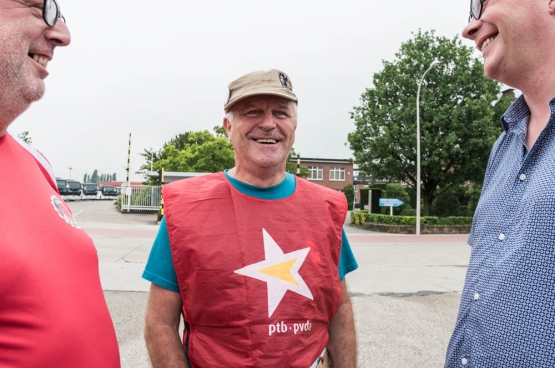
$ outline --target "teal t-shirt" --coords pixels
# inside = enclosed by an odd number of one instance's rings
[[[165,219],[164,217],[160,224],[159,230],[154,242],[144,271],[142,277],[147,280],[163,288],[179,293],[179,289],[173,263],[168,232]],[[234,179],[224,172],[226,178],[237,190],[246,195],[265,200],[278,200],[286,198],[294,193],[296,186],[295,176],[287,173],[285,178],[282,182],[275,186],[266,188],[262,188],[249,185]],[[343,230],[342,232],[342,242],[339,265],[338,269],[340,280],[343,280],[346,274],[358,268],[358,264],[355,259],[348,240]]]

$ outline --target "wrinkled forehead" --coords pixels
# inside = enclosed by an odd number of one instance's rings
[[[238,112],[253,108],[270,108],[274,109],[277,108],[285,110],[294,109],[295,102],[291,100],[277,96],[269,95],[259,95],[246,98],[238,102],[232,109]]]

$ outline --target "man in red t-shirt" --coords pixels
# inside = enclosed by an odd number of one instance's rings
[[[56,0],[0,0],[0,248],[0,368],[98,368],[120,368],[119,352],[114,328],[100,284],[97,253],[92,241],[79,226],[58,193],[52,169],[46,160],[37,151],[6,132],[10,124],[34,102],[40,99],[44,92],[44,79],[48,74],[47,67],[57,46],[67,46],[70,42],[70,35]]]

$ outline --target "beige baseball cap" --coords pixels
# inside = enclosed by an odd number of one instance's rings
[[[224,108],[227,113],[236,103],[245,98],[258,95],[272,95],[282,97],[297,102],[298,100],[292,89],[292,84],[290,79],[285,73],[275,69],[265,71],[258,71],[247,74],[235,80],[228,85],[229,92],[229,96]]]

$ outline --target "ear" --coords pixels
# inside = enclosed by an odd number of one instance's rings
[[[551,15],[555,15],[555,0],[548,0],[548,6],[549,14]]]
[[[231,130],[232,126],[230,121],[229,121],[227,117],[224,117],[223,120],[223,124],[222,124],[227,133],[228,138],[231,143]]]

